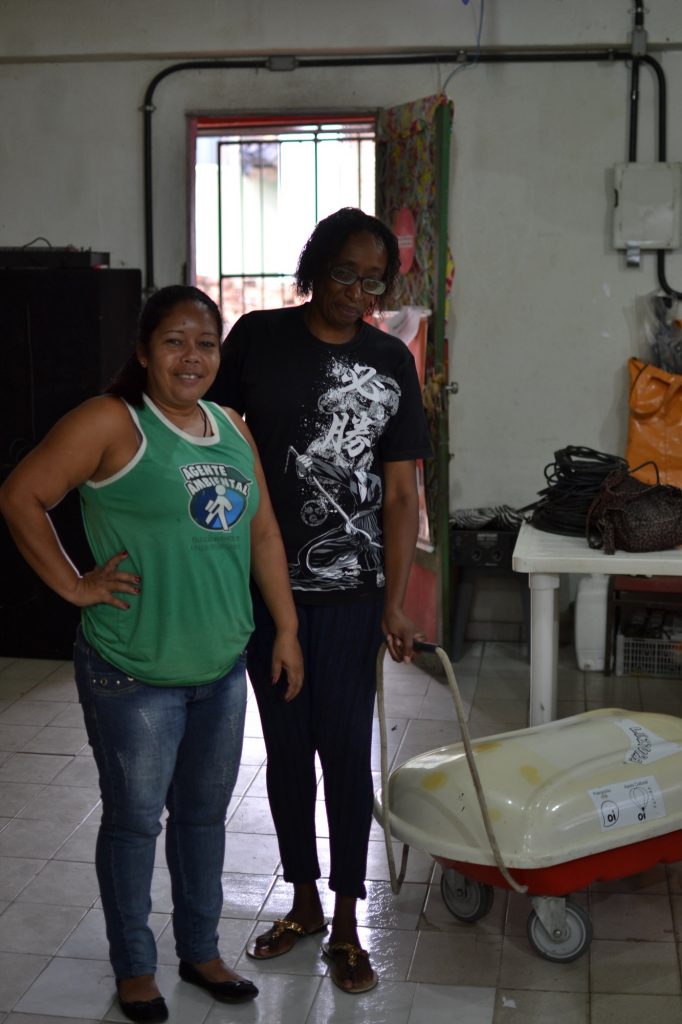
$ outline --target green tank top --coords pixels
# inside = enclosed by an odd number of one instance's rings
[[[250,569],[250,522],[256,512],[259,497],[252,450],[243,436],[217,405],[203,402],[214,436],[194,438],[171,423],[145,394],[142,410],[127,406],[143,440],[130,463],[108,480],[85,483],[79,488],[84,525],[95,561],[99,566],[119,551],[129,552],[119,568],[142,576],[140,595],[121,595],[130,606],[127,611],[102,603],[82,610],[82,627],[87,640],[102,657],[141,682],[162,686],[208,683],[228,673],[245,647],[253,628],[249,583]]]

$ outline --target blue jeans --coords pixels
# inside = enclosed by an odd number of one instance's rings
[[[99,656],[78,631],[74,649],[75,676],[88,736],[98,769],[103,811],[96,847],[96,866],[113,968],[117,980],[156,972],[156,944],[148,923],[156,840],[162,829],[160,818],[165,805],[169,811],[166,826],[166,853],[172,888],[174,933],[178,957],[195,964],[218,957],[217,928],[222,905],[221,877],[224,860],[226,812],[238,772],[242,746],[246,697],[245,661],[242,657],[227,675],[209,684],[168,687],[149,686],[130,678]]]

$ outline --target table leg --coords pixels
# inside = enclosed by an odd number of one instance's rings
[[[530,698],[529,721],[532,726],[555,720],[557,709],[558,636],[559,632],[558,611],[558,590],[561,577],[557,574],[529,573],[529,583],[531,594],[530,680]]]

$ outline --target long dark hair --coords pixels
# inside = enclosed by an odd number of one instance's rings
[[[297,294],[302,297],[311,293],[316,279],[326,273],[350,236],[363,232],[370,232],[380,243],[387,253],[387,266],[384,276],[387,291],[375,298],[371,309],[385,309],[399,276],[400,256],[397,238],[383,222],[358,208],[345,207],[318,222],[300,254],[295,277]]]
[[[206,293],[195,287],[184,285],[172,285],[160,289],[152,294],[146,302],[139,317],[136,341],[132,352],[111,383],[104,389],[104,393],[119,397],[136,407],[143,407],[143,394],[146,388],[147,371],[138,360],[138,349],[148,353],[152,334],[166,316],[179,304],[190,301],[202,305],[213,318],[221,341],[223,333],[223,322],[221,313],[217,305]]]

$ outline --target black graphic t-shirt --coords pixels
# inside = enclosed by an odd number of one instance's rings
[[[245,314],[234,326],[223,347],[221,370],[209,397],[244,414],[258,447],[275,511],[284,539],[295,600],[312,603],[328,603],[361,597],[384,586],[381,517],[384,462],[419,459],[430,455],[427,427],[414,360],[406,344],[364,322],[352,341],[340,345],[323,342],[310,333],[304,322],[304,306]]]

